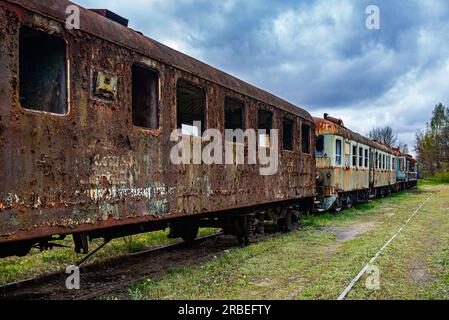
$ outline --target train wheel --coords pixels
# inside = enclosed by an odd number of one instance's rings
[[[336,213],[340,213],[343,209],[343,205],[342,200],[340,196],[338,196],[333,206],[332,211]]]
[[[278,226],[280,231],[285,232],[291,232],[293,229],[293,216],[292,211],[293,210],[289,209],[288,210],[285,217],[281,219],[278,220]]]
[[[237,237],[238,243],[241,246],[249,246],[251,241],[250,240],[248,237],[243,236],[239,236]]]
[[[292,213],[292,225],[294,229],[298,228],[299,226],[301,215],[301,211],[300,213],[299,207],[298,207],[294,209]]]
[[[353,207],[353,202],[354,204],[353,200],[352,195],[348,195],[346,199],[346,208],[349,209]]]
[[[248,215],[243,215],[238,217],[238,226],[237,230],[236,235],[239,245],[244,246],[245,246],[249,245],[254,238],[257,223],[255,214],[246,214]]]
[[[255,234],[262,235],[262,237],[265,233],[265,212],[262,211],[257,213],[255,219]]]

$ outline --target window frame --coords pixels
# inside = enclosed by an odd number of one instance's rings
[[[282,150],[288,152],[295,152],[295,121],[289,117],[283,117],[282,120]],[[284,126],[286,122],[290,122],[291,126],[291,130],[290,134],[291,138],[291,149],[285,148],[284,142],[285,142],[284,138],[285,132],[285,128]]]
[[[198,84],[190,80],[185,77],[178,77],[175,83],[175,91],[174,89],[175,97],[176,102],[174,106],[175,110],[175,128],[180,130],[183,128],[179,128],[178,122],[179,124],[178,109],[179,105],[178,104],[178,93],[179,83],[183,83],[189,86],[194,87],[203,91],[204,95],[204,108],[203,121],[201,129],[201,132],[199,132],[198,136],[194,135],[187,134],[183,134],[183,136],[194,137],[200,138],[203,137],[204,132],[208,130],[208,116],[207,118],[208,112],[208,93],[207,86],[198,83]]]
[[[318,153],[322,153],[324,157],[325,151],[325,135],[321,134],[322,135],[317,135],[316,137],[316,141],[315,152]],[[318,143],[321,139],[322,141],[322,150],[318,150]]]
[[[340,167],[343,166],[343,160],[342,162],[343,154],[343,148],[344,142],[342,139],[338,138],[336,138],[335,141],[335,146],[334,150],[335,154],[335,165]],[[338,155],[338,141],[340,144],[340,152]],[[339,161],[336,160],[339,159]]]
[[[72,110],[71,87],[71,74],[70,43],[66,35],[59,32],[55,32],[47,28],[41,26],[37,26],[33,24],[25,23],[20,23],[17,34],[18,39],[17,44],[18,51],[17,52],[17,69],[16,74],[18,81],[18,85],[16,91],[16,93],[19,98],[17,102],[19,107],[24,113],[32,115],[36,115],[54,117],[67,117],[71,114]],[[20,69],[20,54],[21,50],[20,43],[20,32],[22,27],[26,27],[30,29],[44,33],[50,36],[56,37],[63,41],[65,45],[65,52],[64,59],[65,63],[66,81],[66,91],[67,89],[66,105],[67,109],[65,113],[57,113],[39,110],[25,108],[20,100],[20,90],[21,86]]]
[[[380,168],[379,163],[379,153],[376,149],[375,153],[376,151],[376,170],[379,170],[379,166]]]
[[[359,168],[364,168],[364,148],[361,146],[358,147],[358,152],[359,158],[358,160]]]
[[[369,148],[364,148],[364,166],[365,168],[369,168],[370,164],[369,166],[369,160],[370,156],[369,155],[370,153]]]
[[[344,152],[345,158],[344,156],[345,162],[345,167],[351,167],[352,161],[352,145],[350,141],[349,140],[345,140],[347,141],[344,141]]]
[[[351,164],[352,162],[352,167],[357,168],[358,166],[358,148],[356,144],[352,144],[352,157]],[[355,149],[355,154],[354,152]]]
[[[302,120],[300,125],[301,127],[301,153],[307,155],[311,155],[312,153],[312,125]],[[307,145],[308,147],[306,151],[305,152],[304,146],[304,142],[306,141],[304,138],[304,127],[307,127],[308,129],[308,134]]]
[[[405,172],[405,159],[406,158],[402,157],[397,158],[399,159],[398,162],[398,168],[401,173]]]
[[[144,68],[154,72],[157,76],[157,99],[158,111],[157,109],[158,117],[158,128],[151,128],[138,126],[134,124],[133,113],[133,95],[132,88],[133,83],[131,83],[131,121],[133,128],[140,131],[159,133],[162,131],[162,114],[161,110],[162,100],[162,88],[161,73],[159,69],[153,65],[149,65],[140,61],[135,61],[131,66],[131,82],[133,78],[133,66]]]
[[[241,104],[242,108],[242,131],[245,131],[247,126],[246,116],[246,112],[247,106],[244,100],[242,99],[237,98],[230,95],[225,95],[224,98],[224,106],[223,121],[223,125],[225,130],[229,130],[226,127],[226,106],[227,106],[226,102],[230,100],[232,100]]]

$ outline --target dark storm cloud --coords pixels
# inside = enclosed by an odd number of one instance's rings
[[[412,145],[414,132],[425,125],[433,106],[439,102],[449,104],[448,76],[449,64],[449,3],[443,0],[421,1],[384,0],[380,1],[321,0],[311,1],[247,1],[231,0],[215,1],[193,0],[160,0],[114,1],[85,0],[77,2],[88,7],[107,7],[131,20],[131,26],[160,41],[239,77],[305,108],[316,115],[326,111],[344,118],[348,125],[364,134],[370,127],[388,124],[395,125],[400,132],[400,137]],[[365,25],[365,8],[372,3],[380,7],[382,30],[366,30]]]

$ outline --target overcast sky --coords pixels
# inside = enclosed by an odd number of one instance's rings
[[[364,134],[375,126],[393,125],[397,130],[401,141],[413,146],[415,130],[423,128],[430,117],[434,105],[440,102],[449,106],[449,1],[445,0],[370,0],[318,0],[314,1],[202,0],[74,0],[79,4],[89,8],[107,8],[129,19],[131,27],[140,31],[152,38],[225,71],[306,109],[314,116],[321,116],[325,112],[344,119],[347,127]],[[365,27],[366,7],[372,4],[380,7],[381,30],[369,30]]]

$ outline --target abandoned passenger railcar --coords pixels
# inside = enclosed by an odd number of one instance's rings
[[[316,210],[321,211],[332,209],[339,212],[344,208],[350,208],[354,203],[368,201],[377,196],[386,196],[395,190],[396,180],[396,156],[390,148],[355,133],[345,127],[342,120],[331,117],[326,114],[323,118],[315,118],[317,141],[316,153],[317,163],[317,181],[318,196]]]
[[[245,241],[250,237],[255,225],[264,219],[273,219],[282,227],[287,228],[298,211],[311,209],[315,192],[314,123],[309,113],[251,85],[141,35],[123,25],[123,20],[104,11],[91,11],[81,8],[81,29],[65,29],[66,8],[73,3],[63,0],[0,0],[0,256],[27,254],[32,246],[38,244],[43,248],[51,247],[51,241],[73,233],[77,252],[88,251],[88,239],[99,238],[109,239],[129,234],[164,229],[170,220],[175,235],[188,239],[194,238],[199,225],[217,226]],[[259,174],[259,165],[173,165],[169,155],[175,143],[170,138],[172,131],[182,127],[192,142],[206,143],[198,135],[206,129],[280,129],[279,168],[275,174],[266,177]],[[193,124],[200,121],[204,129],[196,130]]]

